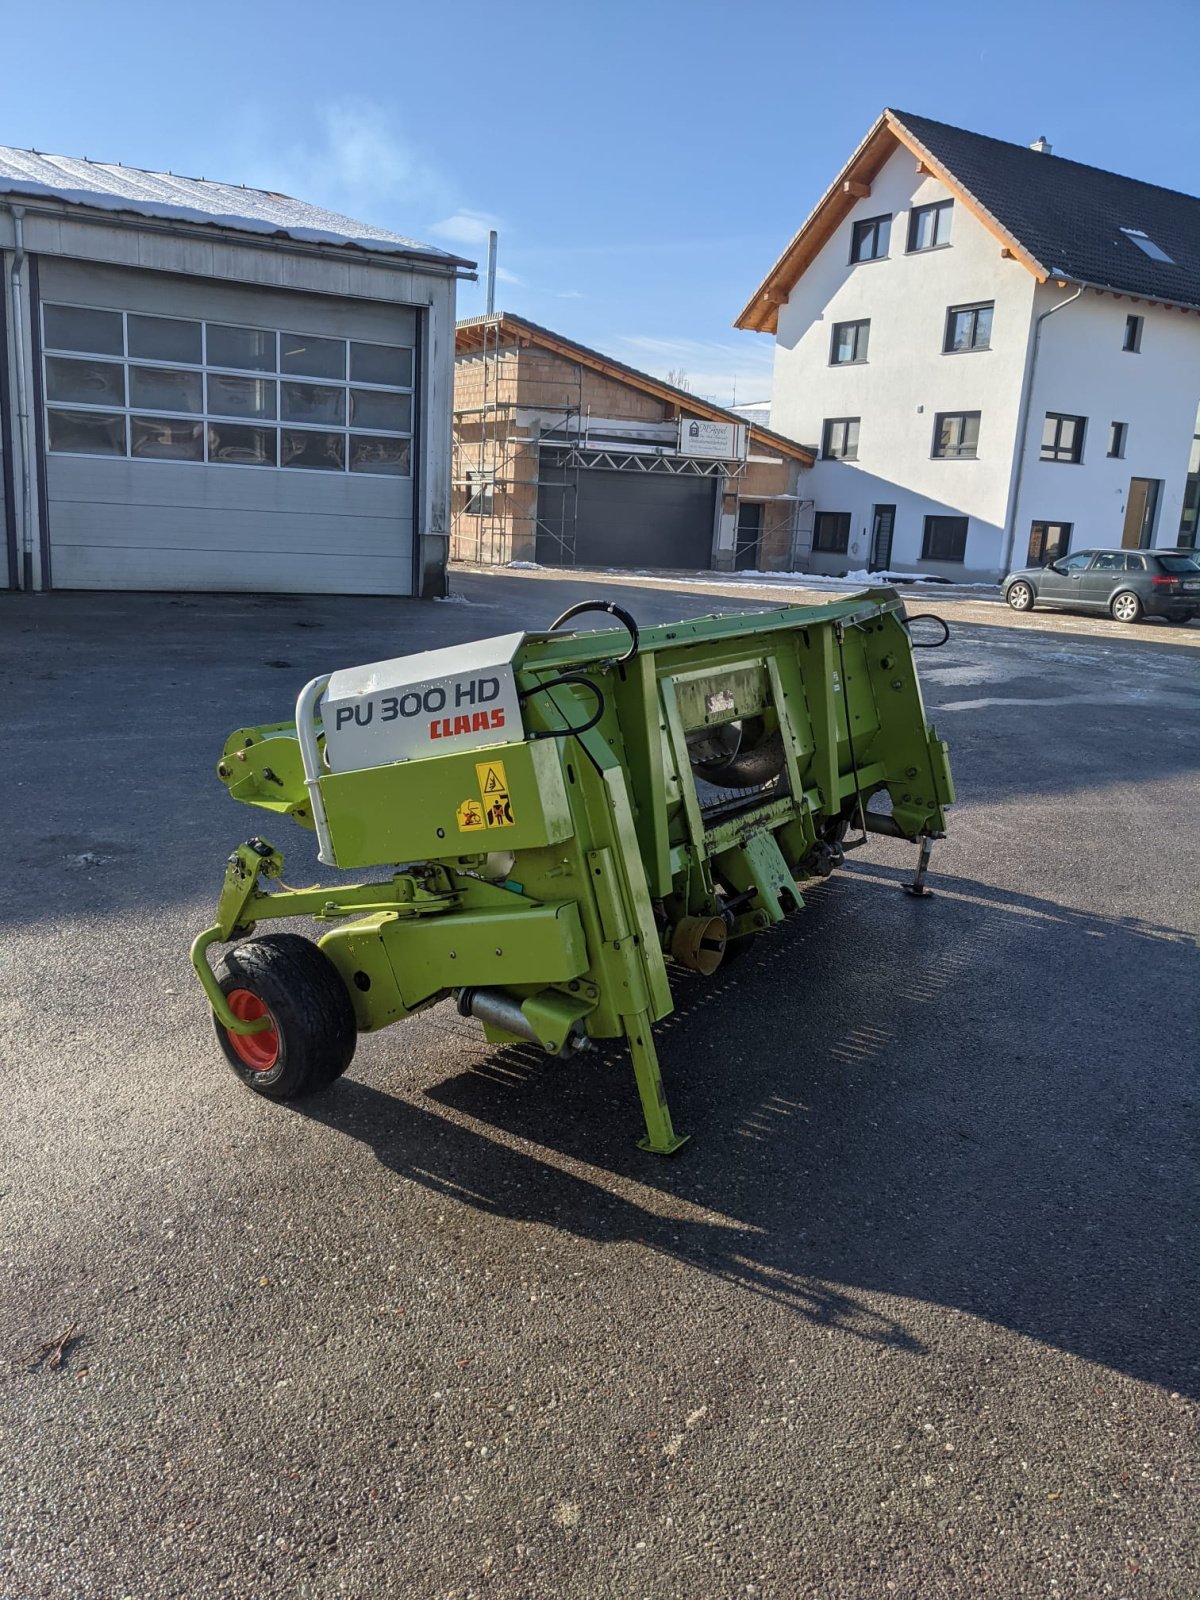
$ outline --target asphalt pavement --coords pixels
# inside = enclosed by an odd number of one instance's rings
[[[931,901],[901,895],[915,851],[877,837],[726,976],[685,982],[658,1040],[676,1122],[693,1140],[673,1161],[642,1154],[632,1073],[617,1047],[569,1063],[487,1045],[447,1004],[362,1041],[348,1076],[316,1100],[279,1108],[241,1089],[219,1055],[186,948],[210,918],[228,849],[258,830],[288,852],[287,881],[314,880],[311,837],[231,802],[213,771],[230,728],[288,718],[298,687],[315,672],[543,623],[612,580],[460,572],[452,602],[105,595],[1,596],[0,1082],[0,1597],[9,1600],[863,1600],[973,1596],[1194,1600],[1200,1586],[1197,1522],[1197,1067],[1200,1056],[1200,630],[988,612],[947,599],[951,642],[920,658],[928,710],[950,746],[960,799],[934,857]],[[782,601],[784,592],[624,580],[618,597],[645,623]]]

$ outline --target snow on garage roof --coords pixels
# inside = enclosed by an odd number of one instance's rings
[[[207,224],[262,236],[283,236],[299,242],[351,247],[424,259],[445,267],[475,265],[443,250],[270,191],[87,160],[0,146],[0,198],[46,200],[194,225]]]

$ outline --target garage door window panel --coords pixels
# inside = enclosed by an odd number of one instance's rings
[[[344,427],[346,422],[346,392],[344,388],[310,384],[283,382],[280,387],[280,403],[281,421],[301,423],[324,423]]]
[[[409,388],[412,384],[412,350],[404,348],[351,341],[350,346],[350,378],[353,383],[390,387]]]
[[[179,461],[203,462],[205,427],[203,422],[193,418],[146,417],[134,415],[130,420],[130,434],[131,454],[134,458]]]
[[[203,414],[202,374],[198,371],[134,365],[129,368],[129,395],[131,407],[158,411]]]
[[[411,432],[411,394],[378,390],[350,389],[350,422],[363,429],[399,433]]]
[[[43,309],[43,341],[46,349],[79,352],[120,357],[124,355],[123,313],[75,306],[45,305]]]
[[[350,439],[350,451],[349,468],[351,472],[372,473],[380,475],[409,476],[411,469],[411,447],[408,439],[389,438],[379,435],[361,435],[351,434]]]
[[[206,357],[208,365],[247,371],[274,372],[278,371],[277,338],[276,333],[254,328],[208,323],[206,327]]]
[[[202,365],[203,355],[202,326],[200,322],[130,313],[127,318],[128,356],[142,360],[194,366]]]
[[[340,472],[345,471],[345,435],[340,432],[327,432],[312,430],[283,428],[281,435],[281,466]]]
[[[277,383],[273,380],[210,372],[207,376],[208,410],[210,415],[274,421],[277,416]]]
[[[214,421],[207,424],[208,462],[253,466],[277,466],[277,431],[272,428],[253,427]]]
[[[50,408],[47,413],[49,449],[54,452],[110,456],[126,456],[126,418],[124,414],[83,411],[72,411]]]
[[[284,332],[280,335],[280,371],[285,374],[344,382],[346,378],[347,349],[345,341]]]
[[[49,355],[46,359],[46,398],[51,401],[120,408],[125,407],[125,368],[117,362],[73,359]]]

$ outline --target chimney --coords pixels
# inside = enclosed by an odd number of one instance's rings
[[[1052,153],[1052,147],[1043,134],[1039,138],[1032,142],[1029,148],[1034,151],[1047,154]]]

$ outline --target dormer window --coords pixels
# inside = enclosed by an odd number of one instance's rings
[[[1120,231],[1124,235],[1147,256],[1154,261],[1167,264],[1175,264],[1172,258],[1143,231],[1138,229],[1121,227]]]

